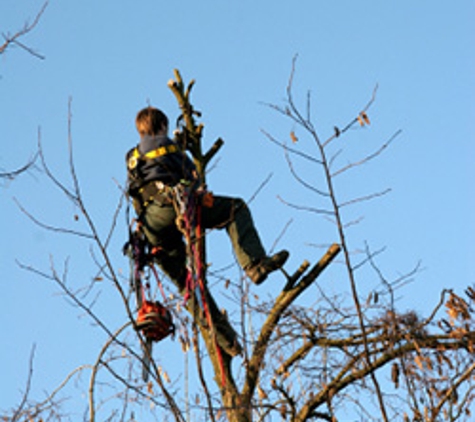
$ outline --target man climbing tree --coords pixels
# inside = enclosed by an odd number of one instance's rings
[[[202,228],[225,228],[229,236],[238,261],[248,276],[254,283],[259,284],[265,281],[269,273],[282,267],[289,255],[287,251],[283,250],[271,256],[266,255],[248,207],[242,199],[219,196],[212,196],[204,190],[198,173],[193,163],[179,145],[168,137],[168,117],[157,108],[148,107],[141,110],[136,116],[136,127],[141,139],[138,146],[130,150],[126,156],[128,172],[128,191],[133,200],[141,227],[150,245],[154,248],[156,260],[163,270],[182,292],[186,287],[187,271],[186,265],[187,253],[183,238],[183,223],[178,222],[182,217],[175,188],[180,184],[197,199],[196,205],[201,209],[200,221]]]
[[[475,290],[470,285],[460,294],[453,288],[444,290],[427,317],[411,309],[401,311],[399,290],[417,273],[418,267],[391,280],[377,267],[378,252],[367,246],[362,260],[350,259],[352,248],[347,229],[355,223],[347,220],[343,212],[348,205],[381,195],[375,194],[343,200],[336,194],[336,176],[359,167],[386,150],[395,135],[368,155],[348,162],[339,158],[339,151],[346,149],[343,135],[349,135],[352,129],[369,125],[368,110],[374,98],[346,124],[324,140],[320,139],[306,112],[301,112],[294,102],[290,82],[285,106],[274,108],[293,121],[302,142],[305,136],[315,142],[317,158],[301,152],[292,131],[292,147],[282,143],[293,167],[293,159],[308,160],[319,170],[326,187],[316,189],[293,173],[298,181],[319,198],[327,201],[329,207],[317,210],[334,221],[339,236],[320,259],[312,264],[306,260],[293,272],[282,271],[284,284],[267,299],[247,294],[247,283],[230,283],[229,295],[235,294],[234,308],[229,307],[235,326],[241,328],[238,335],[216,306],[206,286],[206,267],[202,269],[202,284],[196,298],[188,300],[185,307],[191,317],[182,318],[183,301],[176,301],[177,330],[184,353],[183,371],[165,352],[152,359],[151,351],[141,346],[149,339],[134,318],[135,308],[108,254],[109,236],[101,237],[83,200],[72,155],[70,160],[72,184],[61,182],[50,170],[40,149],[40,163],[45,174],[81,212],[88,224],[83,232],[42,224],[43,228],[77,235],[92,242],[98,252],[94,257],[96,280],[107,278],[115,288],[127,314],[127,320],[118,327],[109,321],[107,311],[91,305],[90,296],[83,296],[69,273],[52,260],[50,273],[25,264],[21,267],[57,284],[66,297],[95,323],[94,327],[106,334],[105,343],[100,349],[94,365],[83,365],[72,372],[61,386],[39,402],[28,398],[30,381],[20,404],[0,420],[39,420],[50,412],[61,416],[67,413],[58,410],[66,383],[80,374],[77,384],[87,386],[89,421],[139,419],[136,415],[149,411],[154,419],[177,421],[200,420],[239,422],[284,420],[294,422],[321,421],[342,421],[350,415],[354,421],[411,421],[472,420],[474,398]],[[237,229],[244,221],[258,239],[249,211],[241,200],[215,197],[212,203],[205,189],[205,168],[217,147],[202,155],[198,126],[187,124],[173,142],[167,137],[168,121],[163,113],[149,106],[136,121],[141,137],[139,146],[128,153],[129,188],[139,215],[140,235],[152,244],[144,248],[148,253],[158,246],[153,256],[186,294],[183,276],[189,277],[190,249],[199,250],[197,256],[206,263],[204,238],[198,230],[191,238],[187,225],[189,217],[199,217],[200,207],[203,225],[227,228],[234,243],[245,250],[250,261],[258,257],[249,252]],[[177,72],[177,82],[170,83],[185,119],[194,115],[186,90]],[[340,252],[342,259],[333,268],[332,283],[319,277]],[[146,373],[151,376],[146,384],[136,376],[136,363],[150,363]],[[191,356],[195,357],[196,381],[189,383],[187,370]],[[105,283],[94,283],[87,291],[101,292]],[[196,207],[182,208],[188,193],[192,200]],[[139,342],[127,329],[132,326],[139,332]],[[243,345],[239,356],[238,347],[232,348],[235,339]],[[88,384],[83,383],[85,371],[91,372]],[[264,262],[277,262],[261,252]],[[207,316],[198,307],[210,305]],[[138,343],[148,354],[139,356]],[[173,331],[173,322],[163,325]],[[170,332],[155,332],[158,338]],[[84,390],[78,397],[83,402]]]

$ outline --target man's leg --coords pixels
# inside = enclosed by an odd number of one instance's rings
[[[260,285],[266,278],[269,273],[281,267],[285,262],[288,257],[288,251],[282,251],[270,257],[266,257],[266,253],[254,224],[250,211],[246,204],[242,199],[216,196],[211,207],[203,207],[202,216],[202,223],[205,228],[226,228],[238,261],[241,266],[246,272],[253,282]]]
[[[162,248],[157,257],[157,263],[178,288],[181,294],[185,295],[187,287],[186,248],[182,234],[175,225],[176,215],[173,207],[160,207],[153,204],[149,206],[144,217],[144,230],[150,242],[155,246]],[[225,316],[220,311],[206,285],[204,285],[204,296],[212,318],[217,330],[217,340],[221,347],[231,356],[235,356],[241,353],[242,349],[236,333]],[[203,312],[204,308],[203,304],[197,302],[194,291],[189,293],[196,299],[188,302],[190,312],[198,318],[202,327],[208,326],[207,319]],[[198,310],[197,314],[194,313]]]
[[[257,231],[254,225],[250,211],[246,204],[242,199],[219,196],[215,196],[212,207],[202,207],[202,223],[204,228],[225,228],[229,236],[238,261],[242,268],[246,268],[265,257],[266,254]]]
[[[186,248],[184,243],[182,234],[177,228],[175,224],[176,214],[173,206],[163,206],[152,203],[147,208],[143,219],[143,228],[149,242],[154,246],[158,246],[161,250],[157,256],[157,263],[160,267],[181,291],[185,290],[187,273],[186,266]]]

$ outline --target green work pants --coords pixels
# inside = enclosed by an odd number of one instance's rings
[[[248,207],[242,199],[219,196],[215,196],[212,205],[208,207],[201,206],[201,225],[203,229],[215,228],[220,229],[225,228],[230,239],[239,264],[244,269],[265,256],[265,252],[254,224]],[[154,246],[160,246],[162,251],[159,255],[158,264],[164,271],[180,288],[184,287],[186,276],[186,249],[182,234],[176,226],[176,212],[172,205],[164,205],[157,201],[153,201],[146,209],[142,219],[144,231],[150,243]]]

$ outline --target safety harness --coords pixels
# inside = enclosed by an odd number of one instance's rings
[[[171,204],[171,199],[166,196],[167,190],[167,186],[160,182],[152,181],[143,185],[142,180],[143,177],[141,168],[146,162],[163,156],[181,151],[177,144],[170,144],[159,147],[144,154],[141,154],[138,147],[135,147],[130,153],[127,160],[127,164],[129,183],[129,193],[132,197],[135,210],[140,215],[144,210],[153,200]],[[161,201],[159,199],[159,194],[163,194]]]
[[[144,154],[140,154],[138,147],[134,148],[131,155],[128,160],[127,165],[129,170],[134,170],[137,166],[140,160],[145,160],[154,159],[164,155],[176,152],[180,150],[177,144],[169,144],[150,151]]]

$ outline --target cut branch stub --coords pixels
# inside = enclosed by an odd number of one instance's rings
[[[179,71],[174,69],[175,80],[171,79],[167,84],[175,96],[181,111],[184,124],[182,131],[177,134],[178,142],[182,147],[190,152],[194,160],[195,165],[203,183],[205,183],[205,169],[210,160],[220,149],[224,142],[220,137],[207,152],[203,154],[201,141],[202,140],[204,125],[201,123],[197,124],[195,120],[195,116],[200,117],[201,113],[197,112],[193,107],[190,101],[192,87],[194,86],[195,80],[191,80],[187,86],[186,89]]]

